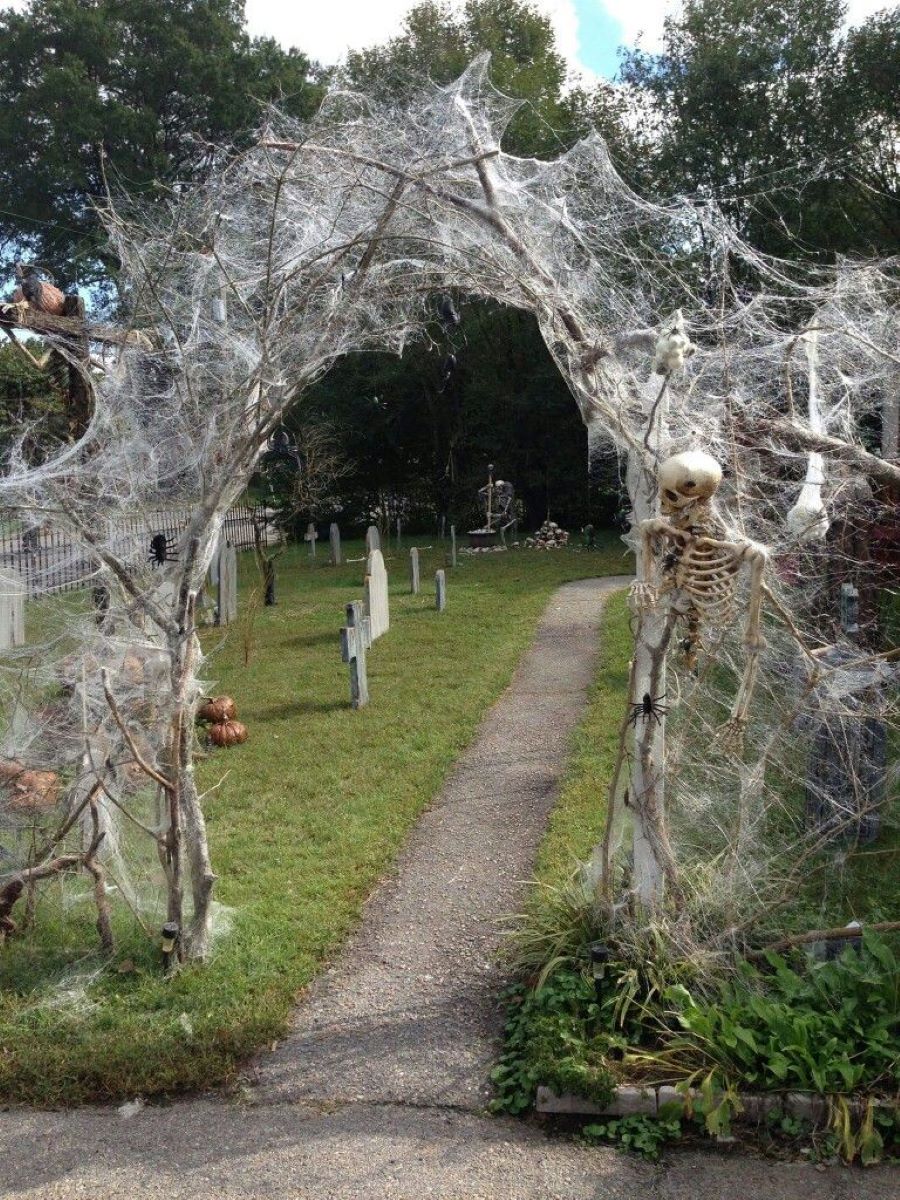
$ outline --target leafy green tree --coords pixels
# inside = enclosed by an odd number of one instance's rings
[[[346,70],[352,83],[398,99],[421,88],[426,81],[444,85],[457,78],[474,57],[486,50],[491,53],[491,79],[499,91],[525,102],[513,120],[503,145],[507,152],[525,156],[554,157],[593,127],[598,127],[617,150],[630,140],[624,120],[627,101],[621,91],[605,84],[591,90],[582,88],[566,89],[567,65],[556,47],[551,21],[525,0],[470,0],[460,9],[439,0],[424,0],[407,15],[402,33],[382,46],[350,54]]]
[[[663,51],[655,55],[638,50],[624,55],[621,76],[644,100],[651,129],[655,185],[660,192],[687,191],[710,196],[722,205],[748,239],[763,249],[783,255],[886,251],[896,249],[897,206],[896,143],[900,122],[897,80],[900,75],[900,19],[896,13],[879,15],[846,39],[841,33],[845,8],[841,0],[688,0],[679,15],[666,18]]]
[[[111,187],[152,197],[161,185],[174,183],[203,168],[205,148],[243,135],[259,120],[259,103],[276,100],[295,114],[311,110],[319,94],[308,58],[266,39],[251,41],[243,29],[243,0],[34,0],[23,13],[0,10],[0,241],[8,258],[28,254],[49,267],[63,284],[90,284],[106,277],[111,263],[91,201],[104,194],[104,168]]]
[[[0,346],[0,455],[4,452],[12,440],[28,430],[27,449],[34,452],[65,439],[67,432],[65,405],[65,389],[68,375],[65,363],[60,356],[48,354],[36,340],[30,340],[27,348],[38,364],[47,355],[47,366],[42,370],[17,348],[8,343]]]
[[[842,70],[836,84],[836,109],[840,109],[844,121],[843,139],[854,150],[846,165],[846,181],[853,196],[855,212],[860,223],[872,230],[872,244],[888,253],[895,253],[900,245],[900,165],[898,161],[898,140],[900,136],[900,8],[896,7],[874,15],[861,26],[848,32],[844,48]]]
[[[436,321],[430,342],[415,343],[400,358],[371,354],[348,357],[323,379],[316,392],[314,404],[333,423],[353,472],[340,486],[349,504],[345,520],[359,520],[385,496],[401,495],[411,502],[410,527],[430,524],[441,514],[462,529],[480,524],[476,490],[486,482],[488,462],[494,462],[497,476],[512,481],[523,506],[526,527],[536,527],[548,514],[570,528],[603,516],[588,489],[586,434],[576,407],[530,316],[494,304],[462,303],[460,325],[449,338]],[[448,371],[451,353],[457,361]]]
[[[356,470],[343,489],[353,497],[352,512],[359,514],[397,493],[412,501],[414,523],[442,514],[462,528],[478,523],[477,489],[485,483],[489,461],[495,463],[498,475],[515,483],[528,525],[539,524],[547,514],[570,526],[597,517],[588,490],[586,436],[575,405],[545,347],[533,319],[515,311],[460,298],[462,324],[449,335],[436,321],[429,341],[409,348],[401,360],[370,354],[350,359],[329,374],[318,389],[317,404],[338,425],[344,450]],[[593,89],[567,88],[567,69],[548,19],[523,0],[471,0],[461,8],[434,0],[426,0],[408,13],[402,33],[385,45],[349,55],[347,73],[351,85],[399,102],[429,83],[443,85],[455,79],[479,52],[491,51],[491,78],[498,91],[524,101],[504,137],[504,149],[520,156],[555,157],[594,127],[605,135],[620,166],[634,160],[634,137],[626,120],[626,94],[608,85]]]

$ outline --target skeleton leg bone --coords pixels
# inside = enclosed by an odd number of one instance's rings
[[[761,630],[762,602],[764,589],[763,577],[767,564],[767,556],[763,548],[748,543],[741,556],[750,566],[750,596],[743,640],[746,657],[745,669],[728,719],[718,733],[723,747],[735,753],[741,753],[749,708],[756,685],[760,655],[767,645]]]

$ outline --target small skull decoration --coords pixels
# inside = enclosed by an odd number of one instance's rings
[[[685,331],[685,325],[682,313],[680,309],[674,313],[668,326],[660,335],[655,345],[651,371],[658,374],[667,375],[684,367],[686,359],[695,353],[696,347],[690,340]]]
[[[702,628],[724,630],[735,617],[737,575],[745,564],[750,568],[750,596],[744,635],[746,667],[725,732],[734,747],[739,747],[756,678],[759,655],[766,644],[761,632],[761,611],[767,555],[762,547],[747,539],[729,540],[722,519],[711,504],[723,478],[720,463],[704,450],[690,450],[667,458],[656,470],[662,517],[641,522],[642,578],[632,585],[632,599],[639,610],[653,609],[667,594],[678,599],[678,611],[687,623],[687,635],[681,644],[690,670],[696,663]]]

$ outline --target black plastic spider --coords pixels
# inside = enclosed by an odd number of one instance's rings
[[[155,567],[162,567],[176,557],[175,552],[177,545],[176,538],[168,536],[164,533],[157,533],[150,540],[148,556],[148,561]]]
[[[273,432],[269,439],[267,449],[260,458],[261,467],[285,467],[298,472],[301,468],[301,456],[296,443],[287,429],[283,426]]]
[[[667,698],[665,694],[654,698],[649,693],[645,693],[640,703],[631,704],[632,712],[627,724],[636,726],[638,720],[642,718],[646,721],[652,718],[656,720],[657,724],[661,725],[660,717],[666,715],[668,709],[659,702]]]

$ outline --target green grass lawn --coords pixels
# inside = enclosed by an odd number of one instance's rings
[[[53,885],[42,892],[34,928],[0,949],[0,1098],[49,1105],[184,1091],[227,1082],[249,1054],[282,1034],[292,1003],[358,920],[363,901],[391,863],[419,813],[428,804],[485,711],[507,684],[550,593],[564,581],[631,569],[620,543],[612,536],[596,551],[521,552],[461,558],[459,568],[448,572],[448,611],[434,611],[433,573],[445,557],[440,546],[422,553],[423,594],[408,595],[406,552],[386,554],[391,581],[391,629],[369,656],[370,707],[355,713],[349,709],[347,668],[340,663],[338,635],[346,602],[361,597],[363,562],[330,568],[321,552],[313,566],[302,549],[288,551],[279,562],[278,607],[257,612],[250,665],[244,666],[249,591],[257,585],[249,556],[241,558],[241,616],[222,641],[221,630],[204,633],[209,681],[234,696],[251,736],[244,746],[209,756],[200,766],[201,785],[211,791],[205,803],[215,870],[220,874],[215,897],[227,910],[231,931],[218,941],[211,963],[162,977],[158,953],[124,912],[117,916],[118,949],[111,964],[98,954],[89,905],[62,910],[60,893]],[[568,805],[547,842],[559,857],[569,853],[564,823],[578,825],[579,848],[595,835]],[[578,761],[590,766],[592,733],[589,724],[579,734]],[[597,792],[587,783],[579,802],[594,821]],[[602,715],[602,684],[590,719],[615,727],[616,719]],[[362,547],[346,545],[347,557],[361,557]],[[578,790],[574,781],[566,791],[573,803]]]
[[[626,590],[621,590],[607,599],[602,622],[598,674],[590,693],[589,707],[575,732],[572,753],[557,804],[551,814],[548,830],[540,848],[536,870],[537,881],[552,887],[560,886],[589,855],[602,836],[607,810],[607,793],[616,757],[621,716],[627,700],[629,665],[633,644]]]

